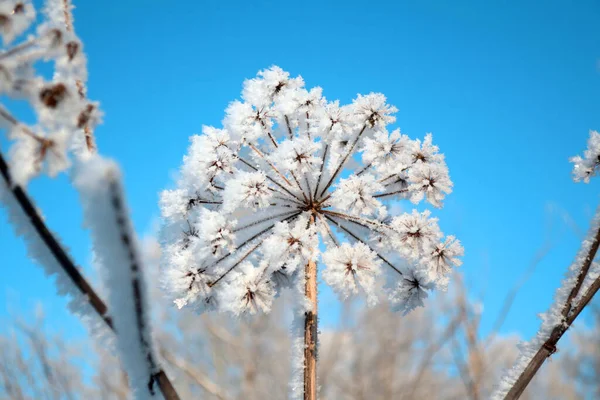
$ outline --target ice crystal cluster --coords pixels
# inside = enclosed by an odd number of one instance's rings
[[[395,121],[396,108],[388,104],[383,94],[358,95],[350,105],[327,101],[318,87],[307,90],[301,77],[293,78],[278,67],[271,67],[244,83],[241,101],[233,101],[227,108],[222,128],[204,126],[200,135],[193,136],[174,189],[162,192],[160,202],[164,226],[163,230],[165,285],[178,307],[189,305],[201,310],[214,309],[229,311],[237,315],[268,312],[274,299],[283,287],[295,286],[304,279],[304,267],[308,261],[318,261],[322,278],[342,299],[362,294],[370,305],[386,294],[398,310],[406,312],[422,304],[429,290],[446,287],[449,270],[461,264],[462,247],[456,237],[443,235],[431,212],[414,210],[396,215],[390,212],[390,205],[402,200],[415,204],[427,202],[438,209],[453,187],[444,158],[428,133],[423,139],[411,139],[397,129],[390,131],[387,127]]]
[[[597,174],[600,163],[600,134],[596,131],[591,131],[588,141],[588,147],[584,152],[584,156],[574,156],[569,160],[574,164],[573,173],[573,178],[575,182],[583,181],[588,184],[591,178]]]
[[[8,129],[8,137],[12,144],[9,155],[13,182],[23,185],[30,179],[41,172],[53,176],[70,166],[69,152],[73,151],[80,155],[87,153],[92,146],[89,133],[100,118],[97,103],[86,100],[84,85],[87,78],[86,61],[82,43],[73,32],[70,13],[65,13],[65,7],[71,7],[69,1],[51,0],[47,2],[45,10],[45,21],[35,27],[34,32],[16,45],[12,45],[13,41],[24,33],[35,20],[36,14],[30,1],[0,0],[0,31],[4,45],[0,57],[0,91],[4,96],[27,101],[35,113],[36,122],[28,126],[18,121],[4,106],[0,105],[0,119],[3,128]],[[35,65],[41,61],[52,62],[54,76],[50,80]]]

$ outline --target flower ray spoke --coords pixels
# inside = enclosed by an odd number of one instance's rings
[[[371,220],[367,218],[362,217],[358,217],[343,213],[335,211],[329,210],[323,210],[323,213],[328,214],[332,216],[341,218],[347,220],[368,229],[387,228],[383,223],[376,221]]]
[[[322,178],[326,161],[329,149],[329,144],[326,144],[324,150],[321,162],[320,170],[319,174],[315,188],[313,197],[314,197],[316,201],[319,189],[319,188]]]
[[[215,280],[209,283],[208,286],[211,288],[215,286],[218,283],[228,274],[234,269],[238,266],[259,247],[263,244],[264,240],[264,239],[258,243],[245,253],[242,257],[242,258],[237,261],[228,269]]]
[[[277,169],[273,163],[269,161],[265,155],[253,144],[249,142],[249,147],[261,158],[265,161],[268,166],[281,178],[283,179],[286,184],[288,184],[288,186],[293,187],[292,183]]]
[[[384,193],[373,195],[374,198],[379,198],[393,196],[398,194],[407,193],[408,193],[408,189],[399,189],[401,190],[396,190],[398,191]]]
[[[241,227],[239,227],[233,230],[234,233],[253,227],[265,222],[285,216],[289,214],[294,213],[298,214],[298,210],[293,210],[291,211],[287,211],[283,213],[263,218],[260,219],[252,222]]]
[[[286,123],[287,129],[289,136],[290,139],[293,139],[293,132],[290,123],[288,115],[285,115],[284,118]]]
[[[405,275],[401,271],[390,262],[378,252],[372,248],[356,234],[342,224],[341,221],[337,221],[328,215],[324,215],[327,219],[333,223],[333,224],[341,229],[357,241],[369,246],[370,249],[376,253],[377,257],[383,261],[387,265],[396,272],[402,276]]]
[[[272,230],[276,226],[273,224],[268,227],[255,234],[251,237],[240,244],[236,247],[239,249],[245,246],[262,235]],[[224,255],[216,261],[211,264],[210,267],[214,267],[234,254],[237,251],[232,251]],[[280,222],[291,221],[303,212],[298,212],[284,219]]]
[[[333,183],[338,175],[342,169],[348,158],[352,155],[357,144],[367,127],[366,123],[365,123],[355,139],[352,144],[351,147],[345,155],[340,163],[332,175],[330,179],[321,192],[320,195],[321,197]]]
[[[267,179],[279,187],[291,196],[295,198],[299,201],[303,200],[300,198],[278,182],[270,176],[271,175],[266,174]],[[250,168],[255,171],[259,171],[259,169],[258,169],[246,160],[240,157],[237,158],[244,164]]]
[[[330,238],[335,245],[335,246],[339,247],[339,242],[332,231],[327,221],[322,214],[317,214],[317,216],[319,220],[325,228],[327,230],[329,238]]]
[[[371,168],[373,164],[371,163],[369,163],[359,171],[356,175],[359,176],[366,172],[367,171]]]

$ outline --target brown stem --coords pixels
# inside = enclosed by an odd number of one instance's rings
[[[317,396],[317,267],[316,262],[311,260],[307,264],[305,268],[306,281],[305,286],[305,295],[311,304],[311,309],[305,313],[304,336],[304,400],[316,400]],[[314,216],[311,216],[310,222],[314,224]]]

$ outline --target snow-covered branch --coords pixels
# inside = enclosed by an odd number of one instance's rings
[[[99,317],[109,328],[113,327],[112,321],[108,314],[106,305],[83,276],[61,244],[58,238],[46,225],[43,218],[23,188],[12,181],[10,169],[0,152],[0,174],[2,178],[0,185],[0,203],[6,208],[11,224],[14,228],[17,235],[23,237],[30,257],[43,267],[48,276],[55,276],[59,294],[70,296],[69,306],[71,310],[90,323],[90,328],[95,329],[102,324],[93,322]]]
[[[502,379],[498,388],[494,394],[495,399],[518,399],[547,358],[556,352],[558,342],[570,327],[578,316],[600,288],[600,267],[594,261],[600,245],[600,207],[598,207],[588,232],[577,255],[561,285],[557,290],[554,297],[554,302],[548,311],[541,316],[542,323],[537,335],[529,342],[520,345],[521,352],[515,364]],[[590,178],[596,174],[600,152],[600,135],[592,130],[588,144],[588,148],[585,152],[583,158],[578,156],[571,159],[574,164],[573,176],[574,182],[583,181],[589,183]]]
[[[91,230],[95,254],[101,266],[109,296],[109,304],[117,335],[117,344],[135,396],[140,400],[155,396],[154,383],[158,383],[166,398],[171,399],[177,398],[173,389],[167,381],[162,382],[158,379],[160,370],[154,351],[149,315],[149,307],[144,279],[143,264],[135,234],[128,215],[120,180],[120,173],[116,164],[96,156],[77,166],[74,182],[80,193],[87,225]],[[162,387],[167,382],[169,387]]]

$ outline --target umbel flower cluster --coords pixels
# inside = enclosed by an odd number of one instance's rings
[[[268,312],[274,299],[283,287],[296,287],[304,278],[304,266],[310,261],[322,261],[321,278],[343,299],[361,293],[371,305],[384,293],[398,310],[406,312],[422,304],[429,290],[446,287],[451,267],[460,265],[463,250],[456,237],[443,235],[435,219],[428,210],[393,213],[390,205],[402,199],[417,204],[425,201],[438,209],[453,187],[445,161],[429,134],[422,140],[412,140],[398,130],[388,131],[387,126],[395,121],[396,108],[387,104],[383,94],[358,95],[352,104],[341,106],[338,101],[328,102],[319,87],[307,90],[301,77],[292,78],[277,66],[258,73],[257,77],[244,82],[242,100],[232,102],[227,109],[222,128],[204,126],[201,135],[192,136],[188,153],[184,158],[175,189],[162,192],[160,202],[163,219],[165,286],[179,307],[190,305],[200,310],[217,309],[237,314]]]

